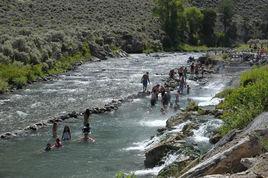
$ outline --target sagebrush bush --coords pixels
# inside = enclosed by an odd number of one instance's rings
[[[29,52],[31,48],[30,47],[27,43],[27,41],[26,37],[19,37],[17,38],[13,41],[12,46],[13,48],[18,50],[20,52]]]
[[[14,51],[12,45],[10,41],[5,41],[2,47],[2,51],[4,55],[9,57],[12,58],[13,57],[13,53]]]

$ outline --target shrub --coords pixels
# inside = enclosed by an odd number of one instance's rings
[[[214,97],[221,98],[225,98],[229,96],[234,90],[233,88],[229,88],[227,89],[226,89],[223,91],[215,95],[217,96]]]
[[[256,68],[246,72],[241,75],[241,86],[237,88],[232,90],[232,91],[225,99],[223,103],[217,107],[224,109],[224,113],[222,117],[224,121],[224,125],[220,129],[221,134],[225,134],[233,129],[242,129],[246,126],[258,115],[262,112],[268,110],[268,70],[268,66],[263,66],[265,67]]]
[[[9,63],[10,61],[10,59],[2,53],[0,53],[0,63],[5,64]]]
[[[30,61],[30,57],[28,53],[24,52],[20,52],[16,50],[15,49],[14,54],[13,56],[15,60],[22,62],[25,64],[28,64]]]
[[[8,90],[8,84],[5,80],[0,78],[0,94],[1,94]]]
[[[2,51],[5,56],[12,57],[13,55],[14,50],[13,49],[12,45],[10,41],[5,41],[2,48]]]
[[[19,37],[15,39],[12,44],[12,47],[16,49],[20,52],[30,52],[30,47],[28,45],[25,37]]]

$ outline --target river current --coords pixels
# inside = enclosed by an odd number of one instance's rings
[[[91,116],[92,128],[92,135],[97,138],[95,143],[82,143],[78,141],[81,136],[82,117],[65,121],[60,125],[58,133],[60,136],[64,125],[69,125],[72,133],[72,141],[65,143],[62,149],[46,153],[42,150],[48,142],[54,143],[51,137],[51,127],[42,129],[35,133],[24,137],[4,141],[0,141],[0,177],[81,177],[104,178],[114,177],[117,171],[134,172],[141,176],[151,177],[158,172],[161,168],[145,170],[143,165],[144,157],[144,151],[151,136],[156,134],[156,129],[164,127],[167,119],[177,113],[171,110],[165,115],[161,113],[159,104],[151,110],[148,97],[141,99],[135,99],[131,102],[124,103],[117,111]],[[52,81],[41,83],[36,83],[24,89],[11,94],[0,96],[0,133],[21,129],[33,123],[55,116],[74,111],[82,111],[89,107],[102,106],[114,99],[137,93],[142,90],[140,79],[147,70],[150,74],[151,84],[149,88],[165,79],[170,69],[186,64],[187,59],[191,56],[198,57],[202,55],[198,53],[191,54],[171,53],[149,55],[141,54],[130,55],[126,58],[110,59],[105,61],[83,64],[75,70],[62,75]],[[193,81],[188,81],[192,89],[191,94],[182,97],[181,104],[184,108],[188,98],[195,99],[201,106],[217,104],[218,100],[212,99],[214,95],[228,85],[233,77],[219,74],[214,76],[209,82],[202,86]],[[208,143],[208,139],[205,134],[206,124],[200,130],[196,130],[193,139],[202,142]],[[211,124],[217,127],[220,123],[216,120]],[[174,158],[167,159],[168,164]],[[171,100],[175,100],[173,92]]]

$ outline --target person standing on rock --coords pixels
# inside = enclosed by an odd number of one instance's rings
[[[147,86],[149,82],[150,84],[149,76],[149,72],[145,72],[147,73],[143,75],[141,79],[141,83],[143,84],[143,92],[146,92],[147,90]]]

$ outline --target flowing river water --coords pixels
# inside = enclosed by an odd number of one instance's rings
[[[65,143],[62,149],[45,153],[43,149],[48,142],[54,142],[51,138],[51,127],[44,128],[35,133],[23,137],[0,141],[0,177],[81,177],[104,178],[114,177],[117,171],[134,172],[138,175],[150,177],[158,172],[162,167],[157,167],[150,170],[145,170],[143,165],[144,157],[144,152],[151,136],[156,134],[156,129],[164,127],[167,119],[177,113],[172,110],[165,115],[161,113],[159,104],[151,110],[148,97],[141,99],[135,99],[131,102],[124,103],[117,111],[91,116],[92,128],[92,135],[97,138],[95,143],[81,143],[77,140],[81,137],[82,117],[64,121],[57,130],[60,136],[64,125],[69,125],[72,132],[72,141]],[[151,85],[162,82],[167,76],[169,70],[185,64],[189,56],[199,57],[203,54],[196,54],[166,53],[151,55],[137,54],[124,58],[84,64],[75,70],[59,76],[56,80],[43,83],[36,83],[24,89],[11,94],[0,96],[0,133],[24,128],[28,125],[55,116],[74,111],[82,111],[89,107],[102,106],[112,100],[132,94],[135,94],[143,88],[139,80],[146,71],[150,72]],[[209,82],[202,86],[195,82],[189,81],[192,89],[191,94],[181,98],[181,106],[185,107],[188,98],[194,99],[201,105],[213,105],[219,101],[212,99],[214,95],[228,85],[233,77],[229,75],[218,74],[212,77]],[[205,131],[210,127],[219,127],[220,121],[211,119],[194,132],[193,139],[208,145],[208,139]],[[169,157],[165,164],[170,164],[175,157]],[[175,100],[173,92],[171,100]]]

